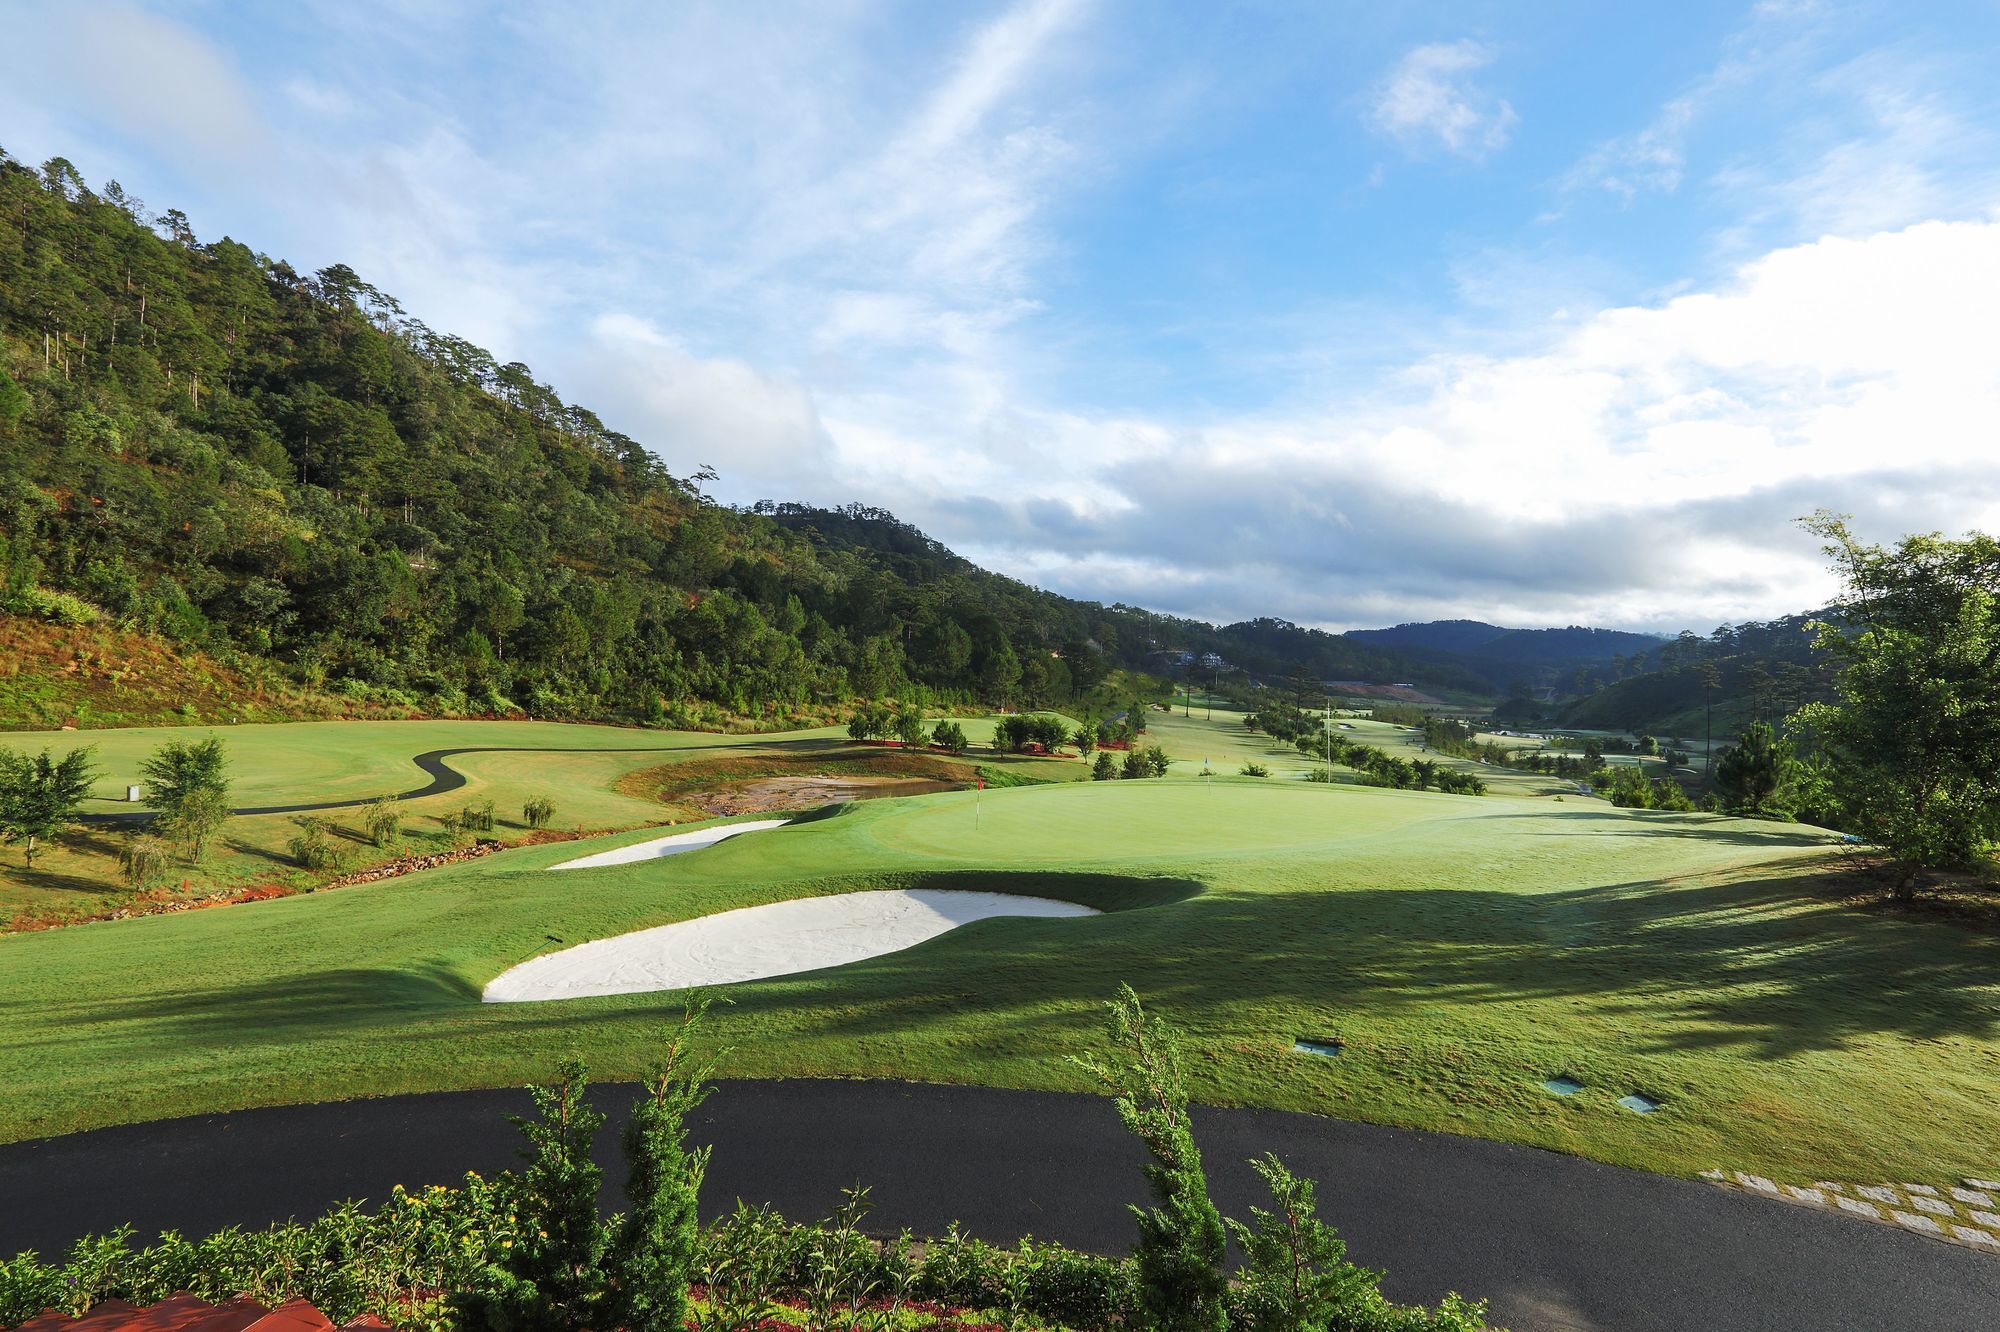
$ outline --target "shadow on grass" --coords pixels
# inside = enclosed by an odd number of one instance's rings
[[[911,950],[845,968],[836,996],[826,978],[787,978],[736,988],[735,1011],[748,1018],[819,1007],[815,1030],[870,1037],[933,1021],[951,1023],[961,1008],[1005,1012],[1024,1025],[1071,1022],[1064,1009],[1101,1002],[1120,979],[1192,1023],[1227,1006],[1285,1004],[1326,1011],[1391,1014],[1454,1005],[1556,1002],[1603,1030],[1637,1033],[1633,1048],[1645,1053],[1711,1050],[1770,1060],[1886,1035],[1910,1039],[1999,1035],[2000,939],[1947,922],[1887,918],[1836,902],[1812,878],[1778,876],[1702,886],[1637,883],[1533,897],[1476,890],[1287,891],[1258,895],[1204,893],[1163,910],[1077,922],[981,922]]]
[[[994,1049],[1057,1031],[1068,1040],[1122,980],[1196,1028],[1244,1006],[1418,1017],[1441,1006],[1560,1004],[1564,1021],[1645,1054],[1714,1051],[1770,1060],[1884,1036],[1915,1040],[2000,1035],[2000,937],[1950,921],[1885,916],[1838,900],[1852,885],[1806,875],[1765,875],[1696,883],[1639,882],[1539,895],[1471,889],[1328,889],[1291,879],[1260,892],[1212,892],[1190,878],[966,870],[814,884],[829,893],[845,886],[961,888],[1058,897],[1097,907],[1108,914],[1078,919],[995,918],[968,924],[913,948],[824,971],[725,987],[731,1023],[828,1039],[890,1041],[924,1032]],[[76,1005],[69,1023],[150,1022],[205,1040],[338,1036],[423,1040],[417,1018],[487,1021],[527,1035],[655,1023],[681,1000],[672,992],[484,1008],[476,987],[434,963],[400,968],[345,967],[232,984],[225,976],[175,992]]]
[[[227,975],[202,979],[177,990],[153,991],[125,999],[94,999],[64,1008],[37,1006],[36,1021],[55,1026],[96,1026],[131,1022],[164,1026],[172,1037],[206,1042],[347,1036],[378,1026],[387,1031],[419,1015],[462,1016],[468,1006],[502,1020],[517,1013],[530,1018],[514,1026],[565,1026],[596,1019],[586,1000],[526,1005],[482,1006],[480,987],[435,962],[402,967],[339,967],[234,982]],[[1054,925],[1059,929],[1180,902],[1202,891],[1204,885],[1192,879],[1101,874],[969,870],[870,876],[813,885],[827,892],[921,888],[981,891],[1064,899],[1096,908],[1106,916],[1054,921],[1024,917],[976,922],[953,931],[988,930],[994,925]],[[531,949],[508,963],[522,961],[544,947],[585,941],[540,934]],[[619,998],[652,1006],[680,1004],[678,994],[651,994]],[[26,1009],[26,1004],[0,1007],[0,1025],[6,1022],[10,1009]],[[844,973],[844,969],[816,974],[822,977]]]
[[[175,1034],[235,1043],[247,1040],[345,1035],[355,1029],[479,1001],[478,989],[441,965],[425,964],[405,967],[330,967],[301,974],[260,978],[254,982],[232,983],[223,977],[179,990],[74,1006],[69,1025],[133,1023],[160,1024],[181,1029]]]
[[[1592,836],[1614,829],[1619,836],[1667,837],[1759,847],[1822,847],[1830,845],[1835,835],[1812,825],[1777,826],[1762,825],[1720,814],[1689,814],[1609,808],[1555,812],[1539,809],[1531,813],[1488,815],[1484,817],[1503,820],[1531,820],[1537,823],[1567,825],[1534,834],[1547,837]]]
[[[225,842],[225,850],[251,859],[260,860],[292,871],[301,867],[288,853],[273,850],[238,838],[227,838]]]
[[[85,893],[100,897],[115,890],[115,884],[102,878],[47,869],[39,865],[29,866],[23,862],[6,865],[7,877],[15,884],[26,888],[50,891]]]

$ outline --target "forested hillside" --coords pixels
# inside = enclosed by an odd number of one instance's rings
[[[795,718],[917,686],[958,698],[1030,704],[1060,701],[1116,665],[1142,665],[1157,645],[1216,651],[1256,670],[1456,679],[1460,674],[1271,620],[1223,629],[1057,597],[979,569],[878,510],[731,510],[703,496],[704,475],[676,476],[650,451],[536,381],[529,369],[426,326],[343,265],[305,275],[230,238],[203,242],[174,210],[154,218],[114,182],[95,192],[60,158],[33,170],[0,157],[0,608],[49,622],[95,621],[178,648],[276,664],[301,686],[360,701],[449,713],[524,710],[533,716],[631,716],[689,724],[733,717]]]
[[[1639,670],[1624,662],[1629,674],[1618,676],[1591,675],[1583,678],[1584,695],[1560,710],[1562,724],[1588,728],[1641,730],[1664,735],[1701,736],[1711,723],[1717,737],[1733,736],[1753,720],[1779,721],[1802,704],[1831,697],[1832,665],[1815,650],[1811,622],[1833,617],[1832,611],[1718,628],[1706,637],[1687,632],[1659,647],[1649,660],[1654,669]]]

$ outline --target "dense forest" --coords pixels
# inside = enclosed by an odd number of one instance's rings
[[[1769,621],[1720,626],[1706,637],[1688,631],[1658,646],[1649,656],[1621,657],[1611,665],[1579,668],[1575,684],[1579,697],[1558,712],[1562,725],[1698,736],[1711,724],[1716,734],[1733,736],[1755,720],[1775,724],[1802,705],[1831,698],[1834,667],[1815,647],[1814,622],[1842,622],[1840,613],[1830,610]]]
[[[719,506],[701,491],[710,474],[674,475],[654,452],[538,383],[530,370],[425,325],[343,265],[306,275],[228,238],[202,242],[176,210],[155,217],[114,182],[95,192],[60,158],[37,170],[0,158],[0,606],[62,622],[95,618],[195,649],[273,662],[307,686],[444,713],[522,710],[541,717],[627,716],[689,724],[728,715],[789,718],[919,688],[946,700],[1059,703],[1116,668],[1161,664],[1161,649],[1213,651],[1250,670],[1478,683],[1351,640],[1271,620],[1224,628],[1059,597],[977,568],[881,510]]]

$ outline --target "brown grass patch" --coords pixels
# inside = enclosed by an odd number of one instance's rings
[[[769,748],[745,754],[670,763],[629,773],[616,784],[620,793],[661,803],[676,817],[689,818],[811,808],[847,800],[970,788],[976,777],[971,763],[933,752],[876,746],[816,746],[793,748]]]

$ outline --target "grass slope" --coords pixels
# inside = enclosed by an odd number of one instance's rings
[[[199,650],[181,647],[161,637],[101,624],[63,626],[0,612],[0,729],[74,726],[95,728],[224,721],[290,721],[316,717],[395,715],[395,710],[300,688],[266,663],[250,657],[229,665]]]
[[[891,1076],[1034,1087],[1081,1085],[1059,1056],[1097,1038],[1099,1004],[1121,978],[1187,1025],[1201,1097],[1493,1136],[1681,1174],[1725,1164],[1785,1177],[1933,1179],[1990,1171],[2000,1131],[1997,944],[1948,922],[1873,915],[1829,897],[1815,875],[1830,864],[1824,839],[1798,827],[1496,796],[1480,799],[1234,778],[1049,786],[882,801],[674,859],[549,876],[540,867],[578,854],[577,845],[529,848],[397,881],[247,906],[0,938],[0,1083],[22,1090],[0,1105],[0,1139],[252,1104],[519,1082],[580,1051],[606,1077],[638,1074],[677,1005],[669,994],[484,1007],[477,998],[487,980],[538,950],[739,906],[831,891],[914,884],[977,886],[1055,895],[1113,910],[1089,920],[987,920],[904,952],[820,973],[730,987],[718,1030],[730,1074]],[[1299,1035],[1346,1042],[1336,1060],[1292,1053]],[[1573,1099],[1548,1096],[1537,1083],[1561,1072],[1587,1084]],[[1665,1101],[1643,1119],[1613,1104],[1634,1089]]]
[[[448,764],[468,779],[461,789],[405,803],[404,830],[391,849],[377,849],[362,840],[363,810],[353,808],[326,812],[353,865],[374,863],[402,850],[423,853],[449,845],[436,818],[490,798],[495,804],[498,840],[514,843],[528,834],[520,816],[524,801],[539,794],[554,798],[558,829],[609,830],[690,818],[690,811],[663,803],[665,782],[633,781],[637,773],[667,764],[728,756],[754,766],[759,755],[779,766],[820,758],[835,766],[898,756],[898,750],[853,750],[835,727],[768,735],[727,735],[543,722],[427,720],[156,728],[0,734],[0,745],[30,752],[93,746],[100,775],[85,813],[123,813],[145,808],[123,802],[126,784],[141,782],[140,765],[163,742],[221,736],[230,752],[233,806],[249,808],[361,800],[423,787],[429,780],[411,756],[436,750],[494,750],[454,755]],[[29,870],[12,848],[0,861],[0,925],[92,916],[123,905],[134,897],[117,880],[121,831],[98,827],[68,833]],[[293,814],[233,817],[209,859],[199,869],[175,864],[157,899],[268,882],[303,888],[316,878],[292,868],[285,844],[298,830]],[[976,761],[1040,780],[1078,779],[1087,770],[1075,763],[981,753],[953,762],[971,782]],[[975,744],[991,745],[995,721],[973,718],[962,723]]]

